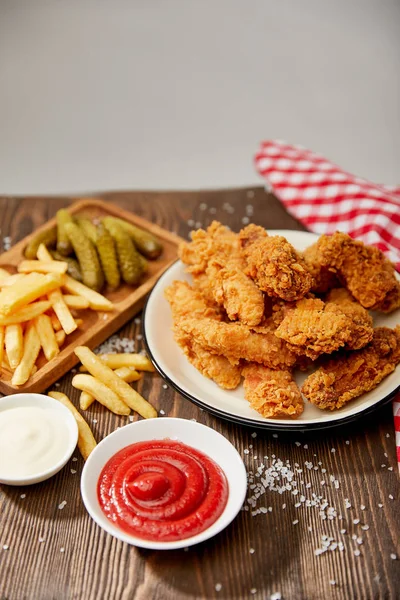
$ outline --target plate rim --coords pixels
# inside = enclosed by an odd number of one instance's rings
[[[201,400],[180,387],[178,384],[167,375],[159,364],[152,351],[148,342],[146,331],[146,317],[150,300],[161,281],[180,260],[178,257],[159,277],[146,299],[143,310],[142,325],[142,329],[143,341],[147,352],[156,370],[163,379],[177,392],[197,406],[213,415],[233,423],[255,428],[260,429],[266,429],[284,431],[304,431],[328,429],[346,424],[367,416],[385,404],[389,403],[397,394],[400,390],[400,384],[381,399],[376,401],[372,406],[366,407],[355,413],[332,421],[328,420],[322,422],[310,423],[302,423],[298,421],[290,421],[286,424],[280,423],[275,423],[271,420],[265,421],[254,420],[250,418],[242,417],[211,406]],[[318,235],[312,232],[292,230],[298,233],[305,233],[317,239]],[[269,230],[267,231],[283,232],[287,230]]]

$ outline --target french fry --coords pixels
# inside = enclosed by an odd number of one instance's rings
[[[131,408],[145,418],[153,418],[158,415],[154,407],[117,375],[88,348],[84,346],[75,348],[75,353],[84,365],[93,376],[98,378],[101,382],[110,388],[114,392]],[[78,375],[75,377],[82,377],[85,375]],[[85,391],[91,391],[86,389]]]
[[[67,275],[65,275],[65,281],[63,286],[69,293],[77,295],[82,296],[88,300],[90,304],[90,308],[94,310],[101,311],[111,311],[114,309],[114,305],[106,298],[97,292],[91,289]]]
[[[46,246],[43,243],[39,245],[37,252],[37,259],[43,262],[52,262],[53,260],[52,256],[51,255]]]
[[[69,308],[78,309],[76,310],[86,309],[90,307],[90,303],[88,299],[82,296],[74,295],[70,295],[68,294],[63,296],[66,304]]]
[[[90,394],[88,392],[82,391],[80,395],[79,403],[80,405],[81,410],[87,410],[95,400],[95,398]]]
[[[84,460],[86,460],[97,444],[92,432],[88,424],[80,414],[67,396],[60,392],[49,392],[49,396],[59,401],[71,411],[78,425],[78,448]]]
[[[64,275],[56,274],[47,274],[31,273],[26,275],[11,286],[3,289],[0,293],[0,314],[4,315],[8,315],[12,313],[40,297],[62,286],[64,281]]]
[[[49,316],[44,314],[40,314],[34,321],[37,333],[39,337],[41,346],[48,362],[59,353],[59,348],[52,324]]]
[[[143,373],[139,373],[134,367],[129,366],[127,367],[122,367],[115,370],[115,374],[128,383],[141,379]]]
[[[23,332],[21,324],[15,324],[6,326],[5,331],[5,346],[7,358],[11,369],[13,370],[16,369],[22,359],[24,346],[23,339]]]
[[[41,347],[40,340],[33,323],[29,323],[24,336],[24,346],[23,355],[21,361],[17,367],[12,378],[11,383],[16,386],[23,385],[29,378],[32,370],[34,366]]]
[[[77,374],[72,380],[72,385],[77,389],[88,392],[91,395],[98,401],[116,414],[121,415],[126,415],[130,414],[130,407],[111,389],[100,380],[90,375],[82,374]],[[105,368],[104,365],[101,367]]]
[[[38,370],[38,366],[37,368],[36,363],[32,368],[30,376],[33,376]]]
[[[77,328],[77,324],[71,314],[69,309],[66,304],[60,291],[61,290],[54,290],[47,296],[52,304],[53,309],[59,320],[63,329],[67,335],[73,332]]]
[[[4,352],[5,332],[5,328],[4,326],[0,326],[0,365],[1,367],[3,360],[4,356]]]
[[[10,273],[5,269],[1,267],[0,268],[0,286],[2,282],[2,281],[6,279],[10,276]]]
[[[56,332],[55,331],[55,336],[58,346],[60,347],[64,344],[66,337],[65,331],[62,329],[61,329]]]
[[[120,378],[129,383],[140,379],[142,375],[132,367],[123,367],[114,371]],[[80,408],[83,410],[87,410],[92,403],[94,402],[95,398],[86,392],[82,391],[80,398]]]
[[[114,354],[101,354],[97,355],[107,366],[114,370],[124,367],[132,367],[139,371],[143,371],[154,372],[154,368],[147,356],[135,353],[116,353]],[[80,369],[81,373],[86,371],[86,367],[81,367]]]
[[[57,332],[60,330],[62,330],[62,326],[57,316],[53,311],[50,315],[51,320],[54,331]]]
[[[29,273],[33,272],[40,273],[55,273],[62,274],[66,273],[68,266],[66,262],[62,261],[58,261],[46,262],[38,260],[23,260],[18,266],[18,273]]]
[[[39,301],[28,305],[20,309],[11,315],[9,316],[4,316],[0,315],[0,326],[4,326],[16,324],[32,320],[46,311],[50,308],[51,304],[48,300],[44,301]]]
[[[24,278],[24,274],[20,273],[15,273],[17,274],[10,275],[0,281],[0,287],[2,288],[9,287],[18,281],[22,280]]]

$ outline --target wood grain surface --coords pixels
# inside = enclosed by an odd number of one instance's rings
[[[0,596],[1,600],[128,599],[146,600],[276,598],[300,600],[339,599],[400,599],[399,484],[395,453],[394,432],[390,404],[348,426],[317,433],[274,434],[228,423],[202,411],[169,388],[157,374],[146,374],[137,385],[138,390],[167,415],[197,420],[219,431],[231,441],[243,457],[250,477],[248,499],[259,491],[255,508],[243,509],[229,527],[211,540],[186,550],[162,552],[139,550],[115,539],[101,530],[86,513],[79,493],[79,483],[83,462],[78,452],[60,473],[46,482],[29,487],[0,486]],[[261,189],[183,193],[108,193],[103,197],[183,237],[194,227],[206,226],[215,218],[237,230],[249,219],[268,228],[303,229],[283,209],[277,201]],[[1,235],[15,243],[72,200],[67,198],[25,199],[4,198],[0,200]],[[85,414],[98,440],[127,422],[125,417],[118,417],[94,404]],[[137,348],[141,349],[140,323],[136,320],[125,326],[120,334],[136,339]],[[77,405],[79,393],[71,388],[71,372],[61,379],[56,389],[67,393]],[[285,474],[285,464],[295,480],[286,491],[278,490],[277,477]],[[257,468],[264,472],[264,491],[260,490]],[[314,501],[308,508],[301,496]]]

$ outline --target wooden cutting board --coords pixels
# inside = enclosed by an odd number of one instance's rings
[[[68,336],[60,353],[48,363],[41,352],[37,362],[38,370],[23,386],[15,386],[11,384],[12,373],[3,367],[0,380],[0,392],[7,394],[26,392],[43,392],[56,381],[79,362],[74,352],[76,346],[84,345],[94,348],[100,344],[119,329],[137,313],[142,309],[147,295],[159,277],[177,258],[177,248],[182,239],[174,234],[129,212],[111,204],[95,199],[84,199],[71,205],[68,210],[72,215],[86,216],[91,219],[104,217],[110,215],[121,218],[150,232],[159,238],[163,245],[163,253],[159,258],[148,262],[148,271],[139,286],[134,287],[123,284],[117,290],[103,293],[115,306],[113,312],[99,312],[91,310],[79,310],[79,317],[83,319],[83,323],[78,329]],[[12,272],[16,272],[16,267],[24,257],[24,250],[28,242],[39,232],[53,227],[56,223],[56,219],[51,219],[9,250],[0,256],[0,266]]]

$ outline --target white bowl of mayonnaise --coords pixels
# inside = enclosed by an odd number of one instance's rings
[[[74,416],[66,407],[53,398],[41,394],[27,393],[22,393],[0,398],[0,483],[11,485],[28,485],[41,482],[49,478],[62,469],[70,458],[76,446],[78,437],[78,428]]]

